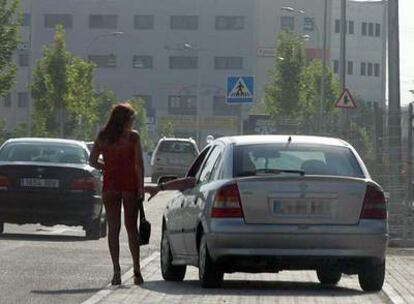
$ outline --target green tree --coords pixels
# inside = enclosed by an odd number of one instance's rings
[[[73,58],[68,70],[69,72],[69,79],[68,100],[67,109],[70,116],[70,120],[74,126],[67,131],[67,134],[71,134],[75,138],[85,140],[92,138],[94,134],[94,127],[97,120],[96,110],[97,106],[96,101],[96,96],[93,83],[94,72],[95,70],[95,64],[87,62],[78,58]]]
[[[303,38],[291,31],[283,31],[278,35],[277,42],[276,58],[273,69],[270,72],[270,82],[265,89],[265,107],[267,112],[274,118],[279,114],[290,116],[294,115],[298,112],[300,85],[302,70],[306,63],[305,52],[303,44]]]
[[[332,117],[337,116],[337,112],[334,106],[336,98],[339,96],[339,84],[331,69],[326,70],[325,86],[326,90],[325,104],[321,105],[321,98],[322,64],[320,60],[312,60],[310,63],[303,67],[300,79],[298,113],[307,131],[316,131],[319,126],[319,123],[326,129],[328,121],[332,121]],[[320,108],[322,106],[322,113],[321,121],[319,122]]]
[[[12,57],[15,50],[16,50],[19,39],[19,20],[15,17],[19,2],[18,0],[0,0],[0,97],[6,94],[14,83],[14,79],[17,69],[16,65],[12,61]]]
[[[154,148],[154,143],[152,139],[149,135],[147,123],[147,118],[146,111],[144,106],[145,104],[143,100],[139,98],[135,98],[128,101],[126,102],[128,102],[132,105],[136,112],[135,127],[139,133],[140,134],[141,142],[144,151],[150,151]]]
[[[160,133],[161,137],[173,137],[175,136],[174,123],[170,120],[166,120],[162,122],[160,127],[161,131]]]
[[[11,137],[14,138],[30,136],[29,135],[27,123],[22,122],[18,124],[17,124],[13,130],[11,132]]]
[[[4,119],[0,119],[0,145],[5,141],[7,137],[6,126],[6,121]]]
[[[117,99],[115,93],[111,90],[108,88],[102,88],[104,89],[100,92],[96,94],[96,105],[97,105],[96,109],[97,121],[100,126],[103,126],[106,122],[109,117],[110,112],[113,106],[117,103]]]
[[[93,126],[96,121],[96,109],[95,94],[93,85],[94,65],[72,55],[66,48],[65,33],[64,29],[62,25],[57,25],[55,31],[53,46],[46,46],[43,51],[43,56],[37,63],[33,75],[33,80],[31,86],[32,96],[34,100],[33,121],[33,131],[36,136],[66,136],[86,139],[91,136],[93,130]]]

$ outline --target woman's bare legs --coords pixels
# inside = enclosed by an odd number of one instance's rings
[[[124,219],[125,228],[127,229],[129,248],[132,256],[133,262],[134,272],[139,275],[140,272],[140,252],[138,234],[137,222],[138,218],[139,208],[137,196],[135,193],[130,193],[124,192],[123,195]]]
[[[108,224],[108,244],[111,257],[113,265],[114,274],[120,274],[119,253],[119,236],[121,225],[121,203],[122,197],[120,192],[109,191],[103,193],[103,200],[105,207]]]

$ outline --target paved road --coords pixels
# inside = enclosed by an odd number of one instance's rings
[[[143,246],[142,257],[146,262],[143,272],[146,283],[141,287],[134,286],[131,279],[132,273],[130,269],[132,265],[128,250],[125,232],[121,233],[121,266],[124,273],[124,285],[119,288],[107,287],[113,271],[105,239],[97,241],[86,241],[81,227],[54,226],[49,228],[36,225],[19,226],[6,224],[4,234],[0,236],[0,304],[78,303],[100,304],[119,303],[164,303],[168,299],[168,303],[334,303],[387,303],[387,299],[382,293],[366,294],[361,292],[356,277],[345,277],[336,288],[323,288],[318,284],[314,272],[282,272],[278,274],[240,274],[226,275],[224,289],[206,290],[199,287],[196,268],[189,267],[184,283],[167,283],[162,280],[159,269],[159,251],[161,216],[165,202],[173,193],[161,193],[146,205],[147,216],[154,226],[150,246]]]
[[[98,291],[108,283],[112,275],[112,267],[105,238],[95,241],[87,241],[84,237],[84,232],[81,227],[72,227],[62,226],[46,227],[38,225],[17,225],[5,224],[4,234],[0,235],[0,304],[20,304],[29,303],[33,304],[48,303],[81,303]],[[142,255],[143,259],[159,249],[161,215],[164,205],[166,192],[147,204],[147,216],[153,225],[153,235],[150,246],[143,246]],[[123,228],[121,235],[121,254],[120,261],[123,272],[127,271],[132,265],[127,244],[126,234]]]

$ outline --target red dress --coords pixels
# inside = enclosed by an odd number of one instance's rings
[[[103,181],[103,192],[109,191],[126,192],[130,192],[137,193],[139,180],[138,174],[136,153],[137,153],[135,146],[137,144],[131,139],[126,139],[122,138],[117,142],[110,145],[103,145],[102,152],[104,162]]]

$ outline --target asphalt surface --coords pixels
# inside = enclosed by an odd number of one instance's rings
[[[57,226],[49,227],[38,225],[14,225],[5,223],[4,233],[0,235],[0,304],[22,304],[59,303],[63,304],[82,303],[108,284],[112,276],[112,266],[105,237],[93,242],[85,239],[82,227]],[[150,245],[142,247],[141,255],[143,259],[159,249],[160,236],[161,216],[165,201],[169,193],[162,193],[145,205],[147,217],[151,222],[153,231]],[[133,266],[129,251],[124,227],[121,232],[120,245],[120,260],[122,271],[126,272]]]

